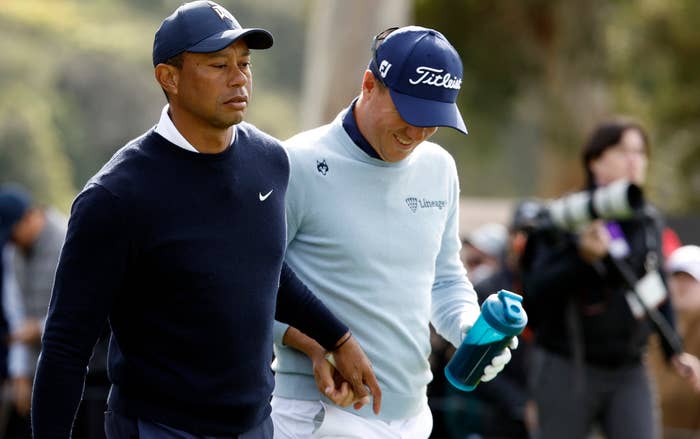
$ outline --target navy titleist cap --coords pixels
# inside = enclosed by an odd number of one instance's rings
[[[201,53],[215,52],[223,49],[242,37],[250,49],[266,49],[271,47],[273,43],[273,37],[267,30],[256,28],[243,28],[230,12],[223,7],[212,1],[192,1],[179,7],[168,17],[164,19],[160,27],[155,34],[152,57],[154,66],[167,60],[185,51]]]
[[[0,187],[0,248],[6,243],[10,236],[12,229],[15,225],[24,215],[30,207],[31,203],[31,198],[28,192],[21,186],[14,184],[7,184]]]
[[[441,33],[432,29],[416,26],[406,26],[398,29],[390,33],[377,48],[375,55],[370,63],[370,69],[389,89],[393,101],[399,113],[404,120],[414,126],[423,127],[446,126],[467,134],[467,129],[456,103],[463,76],[463,66],[458,53]]]

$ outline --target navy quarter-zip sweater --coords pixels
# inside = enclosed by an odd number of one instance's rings
[[[151,130],[122,148],[89,182],[73,203],[66,240],[59,262],[34,389],[32,420],[35,438],[67,438],[80,400],[88,361],[106,319],[113,329],[109,353],[109,374],[112,385],[109,408],[127,416],[150,420],[200,435],[234,435],[262,423],[270,413],[269,399],[274,384],[271,369],[273,318],[288,322],[329,348],[348,330],[314,297],[283,262],[285,243],[284,199],[289,177],[289,162],[279,142],[246,123],[240,123],[232,146],[220,154],[199,154],[179,148]]]

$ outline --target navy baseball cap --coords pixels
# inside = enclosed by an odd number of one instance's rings
[[[15,225],[24,215],[31,206],[31,198],[28,192],[20,186],[13,184],[8,184],[0,187],[0,247],[5,244],[10,237],[12,229]]]
[[[192,1],[179,7],[168,17],[164,19],[160,27],[155,34],[152,57],[154,66],[167,60],[185,51],[201,53],[215,52],[223,49],[242,37],[250,49],[267,49],[273,45],[273,37],[267,30],[256,28],[243,28],[230,12],[220,5],[212,1]]]
[[[377,78],[388,87],[393,101],[399,113],[404,120],[414,126],[423,127],[446,126],[467,134],[467,129],[456,103],[463,76],[463,68],[461,60],[456,50],[441,33],[435,30],[417,26],[407,26],[392,31],[388,30],[383,33],[390,32],[377,47],[377,40],[382,34],[375,37],[373,58],[370,62],[370,69]]]

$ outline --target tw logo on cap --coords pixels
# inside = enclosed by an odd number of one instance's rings
[[[232,14],[227,10],[221,6],[213,2],[208,2],[210,6],[217,14],[222,20],[228,18],[230,21],[235,22],[235,20]]]

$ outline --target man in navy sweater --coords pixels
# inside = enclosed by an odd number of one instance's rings
[[[73,204],[66,240],[59,263],[34,387],[32,421],[35,438],[67,438],[80,400],[88,361],[94,345],[108,318],[112,331],[109,355],[109,374],[112,385],[105,422],[107,438],[272,438],[269,401],[274,382],[270,368],[273,318],[291,323],[333,353],[340,372],[360,392],[372,391],[378,412],[381,394],[367,358],[346,327],[323,306],[283,263],[285,248],[284,198],[289,176],[289,161],[279,142],[243,121],[251,93],[250,49],[266,49],[272,45],[272,36],[263,29],[243,29],[231,14],[215,2],[198,1],[185,4],[164,20],[155,37],[153,52],[154,75],[169,100],[156,126],[121,149],[87,184]],[[338,390],[330,383],[324,390],[330,395]]]

